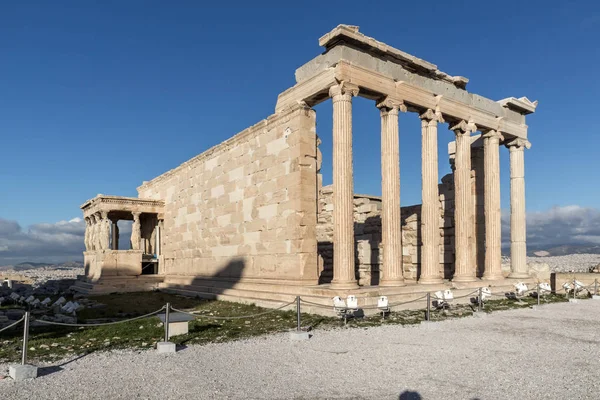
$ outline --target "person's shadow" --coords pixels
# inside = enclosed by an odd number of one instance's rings
[[[406,390],[400,394],[398,399],[401,400],[422,400],[422,397],[418,392]]]

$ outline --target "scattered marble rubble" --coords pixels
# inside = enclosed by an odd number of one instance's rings
[[[36,319],[50,321],[65,323],[77,323],[77,312],[86,308],[96,308],[104,306],[104,305],[94,300],[83,298],[76,300],[68,300],[62,296],[53,302],[49,297],[42,299],[32,296],[25,298],[15,293],[15,296],[4,297],[0,297],[0,305],[5,305],[26,306],[31,312],[34,319],[31,324],[32,326],[41,325],[35,321]],[[10,325],[20,319],[25,314],[25,309],[21,308],[0,310],[0,328]]]

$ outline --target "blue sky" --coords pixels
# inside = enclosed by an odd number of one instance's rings
[[[527,212],[543,213],[555,207],[576,206],[587,210],[600,208],[598,114],[600,83],[596,70],[600,60],[600,4],[592,1],[553,2],[542,1],[384,2],[347,1],[341,2],[227,2],[222,5],[191,1],[128,1],[25,1],[0,3],[0,197],[0,220],[16,222],[22,234],[42,223],[51,224],[81,216],[79,205],[98,193],[136,196],[136,187],[273,113],[277,94],[294,84],[294,70],[320,53],[318,38],[340,23],[359,25],[361,32],[438,65],[442,71],[470,78],[468,90],[496,100],[512,96],[540,100],[538,111],[527,118],[532,149],[526,152]],[[379,114],[372,101],[360,99],[354,102],[355,192],[380,194]],[[416,114],[400,115],[402,205],[420,204],[420,125]],[[317,131],[323,142],[325,183],[331,182],[331,101],[317,106]],[[441,176],[449,171],[445,147],[453,136],[442,124],[439,135]],[[508,150],[502,154],[502,208],[509,208]]]

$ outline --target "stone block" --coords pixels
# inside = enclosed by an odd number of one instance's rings
[[[592,300],[600,300],[600,295],[592,295]]]
[[[300,331],[291,331],[290,334],[290,339],[294,341],[298,341],[309,340],[311,336],[309,333],[310,332]]]
[[[157,349],[158,353],[175,353],[176,351],[176,347],[175,343],[169,342],[158,342],[157,345]]]
[[[33,379],[37,377],[38,373],[38,369],[36,366],[25,364],[27,365],[15,365],[9,366],[9,375],[12,379],[16,381],[20,381],[28,379]]]

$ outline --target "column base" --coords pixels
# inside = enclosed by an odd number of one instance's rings
[[[468,275],[470,276],[456,276],[452,278],[452,282],[472,282],[477,281],[477,280],[476,276],[472,276]]]
[[[404,280],[384,280],[380,281],[378,286],[385,287],[399,287],[406,286],[406,284]]]
[[[439,284],[443,283],[443,279],[439,277],[420,277],[418,281],[419,284],[428,284],[426,285],[433,284]]]
[[[339,289],[343,290],[352,289],[358,289],[359,287],[356,281],[348,281],[340,282],[332,281],[331,284],[331,288],[334,289]]]
[[[499,275],[492,275],[486,276],[485,274],[482,278],[482,280],[488,281],[501,280],[505,279],[503,275],[501,274]]]
[[[523,272],[511,272],[508,276],[508,278],[519,279],[523,279],[528,278],[531,276],[527,273]]]

